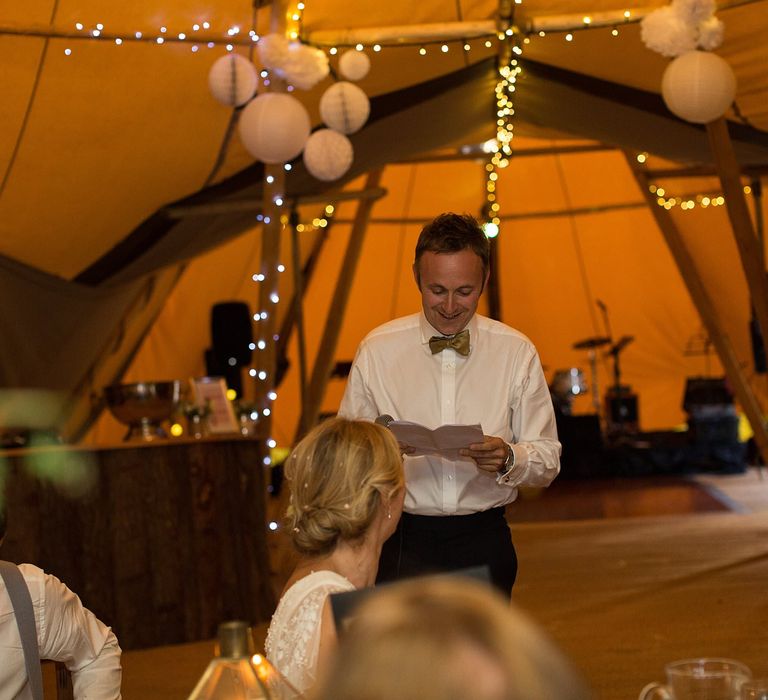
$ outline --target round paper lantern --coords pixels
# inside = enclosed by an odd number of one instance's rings
[[[356,132],[365,124],[370,112],[370,104],[367,96],[358,86],[346,81],[336,83],[327,89],[320,99],[319,107],[321,116],[326,125],[339,132],[349,134]]]
[[[356,81],[365,77],[368,73],[370,69],[370,60],[366,54],[360,51],[354,50],[348,50],[340,56],[338,67],[340,72],[347,80]]]
[[[347,172],[353,162],[353,147],[350,141],[346,136],[331,129],[320,129],[312,134],[307,141],[304,149],[303,160],[308,171],[316,178],[323,181],[329,181],[336,180]]]
[[[240,115],[239,130],[242,143],[251,155],[266,163],[272,164],[290,161],[302,151],[310,133],[310,119],[306,109],[295,97],[281,93],[267,93],[258,96],[247,105]]]
[[[672,61],[665,70],[662,81],[662,96],[667,107],[677,116],[690,122],[702,124],[710,122],[722,116],[733,102],[736,90],[736,81],[732,70],[728,63],[717,55],[702,51],[694,50],[681,55]]]
[[[240,55],[233,53],[229,53],[215,61],[209,72],[208,81],[210,90],[216,100],[224,105],[233,106],[239,106],[248,102],[256,92],[258,79],[256,68],[252,62]]]

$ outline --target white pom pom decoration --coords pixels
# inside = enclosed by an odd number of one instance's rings
[[[283,63],[275,70],[278,74],[291,84],[300,89],[309,90],[329,74],[328,58],[324,51],[296,42],[289,45],[287,55]]]
[[[353,160],[353,147],[350,141],[346,136],[331,129],[320,129],[310,136],[304,148],[303,159],[305,165],[310,174],[321,181],[333,181],[344,175],[349,169]]]
[[[715,0],[672,0],[671,4],[674,11],[682,20],[690,25],[695,26],[705,21],[714,14],[716,7]]]
[[[724,28],[722,21],[713,16],[699,25],[699,37],[698,46],[703,49],[709,51],[713,50],[720,46],[723,40]]]
[[[370,110],[370,104],[368,98],[362,89],[347,81],[340,81],[329,87],[321,97],[319,107],[321,116],[325,124],[335,130],[345,134],[350,134],[356,132],[364,125],[368,118]]]
[[[732,69],[726,61],[714,54],[701,51],[691,51],[673,60],[666,69],[662,81],[662,96],[669,110],[682,119],[695,123],[704,124],[712,121],[723,115],[733,102],[736,90],[736,81]]]
[[[340,56],[338,65],[341,75],[351,81],[356,81],[360,80],[366,76],[370,69],[370,59],[364,52],[355,50],[348,50]]]
[[[295,97],[281,93],[267,93],[258,96],[245,107],[240,116],[239,129],[241,140],[244,146],[253,157],[270,164],[283,163],[291,160],[301,153],[309,136],[310,130],[310,119],[307,110]]]
[[[647,47],[665,56],[675,57],[697,48],[712,50],[721,44],[723,33],[723,25],[714,15],[716,8],[715,0],[673,0],[669,6],[662,7],[646,15],[641,22],[641,38]]]
[[[218,102],[231,107],[243,105],[251,99],[256,91],[258,80],[256,68],[248,59],[235,53],[230,53],[216,60],[209,71],[208,82],[211,93]]]
[[[646,15],[641,22],[641,39],[648,48],[665,56],[673,57],[692,50],[696,47],[696,31],[677,14],[671,6],[665,6]]]
[[[257,46],[260,62],[265,68],[272,69],[280,68],[286,61],[288,57],[290,43],[284,34],[276,33],[272,33],[259,38]]]

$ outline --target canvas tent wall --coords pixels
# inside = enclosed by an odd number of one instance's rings
[[[189,198],[206,180],[232,115],[212,102],[204,87],[209,60],[193,62],[188,46],[125,45],[123,55],[111,44],[79,40],[70,56],[63,55],[67,40],[3,33],[0,48],[10,76],[1,150],[6,165],[0,204],[5,275],[5,338],[18,337],[0,361],[4,385],[44,385],[78,391],[84,397],[122,375],[124,380],[201,375],[209,306],[220,299],[255,299],[250,273],[258,268],[259,231],[248,213],[174,219],[163,206],[172,201],[188,206],[248,197],[258,201],[261,172],[233,139],[212,187]],[[685,356],[685,346],[700,330],[699,320],[620,152],[519,158],[503,175],[498,196],[507,219],[499,242],[503,318],[534,338],[549,369],[584,365],[584,357],[570,348],[574,341],[601,331],[593,300],[604,299],[610,306],[615,333],[636,335],[624,358],[625,378],[639,392],[643,427],[664,427],[679,422],[683,379],[704,370],[704,359]],[[704,133],[665,115],[657,96],[627,91],[626,87],[657,91],[665,60],[643,49],[634,24],[622,27],[618,41],[607,31],[583,32],[568,44],[558,34],[531,41],[524,54],[531,57],[518,91],[517,130],[537,147],[585,138],[686,162],[709,160]],[[355,173],[441,147],[453,148],[492,136],[494,73],[490,51],[475,43],[471,53],[430,51],[420,64],[414,47],[382,50],[364,87],[375,98],[372,122],[355,139]],[[469,162],[388,165],[383,181],[390,194],[376,206],[338,349],[338,359],[349,359],[366,330],[390,316],[417,309],[417,294],[409,277],[410,253],[420,222],[444,209],[477,212],[483,200],[483,163]],[[737,345],[740,361],[749,368],[748,299],[723,211],[674,212],[718,304],[718,315]],[[766,89],[763,2],[721,10],[728,34],[721,53],[733,64],[740,81],[737,103],[755,129],[736,128],[733,135],[743,163],[765,165]],[[352,8],[325,1],[307,6],[305,29],[493,17],[497,4],[482,1],[449,8],[438,2]],[[340,206],[306,299],[309,347],[317,343],[334,275],[349,231],[352,204]],[[22,7],[3,5],[4,26],[70,26],[82,19],[98,21],[96,7],[41,4]],[[282,442],[291,440],[296,413],[295,377],[289,373],[275,409],[275,433]],[[104,25],[155,31],[159,20],[141,2],[112,13]],[[248,24],[249,11],[241,2],[215,3],[217,24]],[[163,20],[177,29],[199,18],[190,10],[169,2]],[[664,182],[669,191],[695,192],[719,189],[713,180]],[[287,185],[294,195],[322,189],[298,169]],[[529,2],[524,12],[541,16],[573,9],[554,2]],[[564,209],[616,207],[579,217],[561,214]],[[608,97],[579,75],[610,80]],[[331,385],[324,409],[332,410],[342,387]],[[93,439],[116,433],[106,417]],[[591,2],[591,10],[619,9],[614,2]],[[305,98],[316,118],[317,92]],[[132,364],[130,359],[148,327],[152,326]],[[611,368],[600,362],[602,387]],[[443,76],[426,92],[424,81]]]

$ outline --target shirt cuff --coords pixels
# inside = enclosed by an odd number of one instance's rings
[[[523,447],[519,445],[508,443],[512,452],[513,458],[511,467],[505,472],[499,473],[496,478],[497,484],[509,486],[516,486],[520,475],[523,471],[527,462],[527,453]]]

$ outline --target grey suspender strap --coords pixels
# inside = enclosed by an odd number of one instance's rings
[[[15,564],[0,560],[0,576],[3,580],[13,608],[20,635],[27,674],[29,686],[34,700],[43,700],[43,687],[36,627],[32,602],[28,587],[19,569]]]

